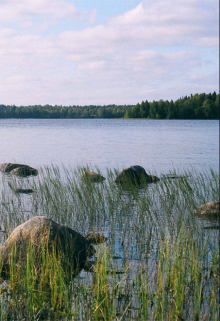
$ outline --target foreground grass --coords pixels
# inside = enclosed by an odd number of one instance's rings
[[[107,181],[101,185],[79,180],[83,168],[72,170],[50,167],[41,169],[41,174],[36,179],[20,180],[10,177],[10,183],[14,188],[26,186],[36,191],[32,196],[13,194],[8,188],[8,178],[4,176],[2,181],[1,212],[0,225],[6,236],[18,225],[36,215],[44,215],[71,227],[85,235],[92,230],[101,230],[109,239],[108,244],[96,246],[97,253],[95,263],[95,269],[93,273],[82,272],[79,277],[67,279],[62,269],[59,256],[42,250],[42,267],[40,271],[36,269],[31,244],[27,256],[27,265],[23,268],[15,265],[11,257],[10,281],[0,288],[0,320],[163,320],[219,320],[219,298],[218,287],[219,263],[218,232],[214,229],[204,229],[203,227],[213,223],[200,220],[193,215],[193,211],[198,205],[214,200],[218,200],[218,175],[211,170],[201,173],[190,171],[182,173],[172,173],[177,179],[162,179],[158,184],[151,184],[140,190],[130,187],[126,191],[114,184],[115,171],[107,171]]]

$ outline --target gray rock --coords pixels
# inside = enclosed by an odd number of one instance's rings
[[[12,170],[17,168],[20,167],[25,166],[22,164],[6,163],[4,163],[0,165],[0,170],[7,173],[11,172]]]
[[[82,179],[91,181],[92,182],[103,182],[105,179],[106,178],[101,175],[92,171],[84,171],[81,176]]]
[[[143,184],[155,182],[159,180],[156,176],[148,175],[143,167],[139,166],[140,165],[136,165],[134,166],[128,167],[122,170],[118,175],[115,180],[115,183],[124,185],[125,184],[131,184],[139,186]]]
[[[220,209],[220,202],[216,201],[213,201],[208,203],[200,205],[197,209],[194,210],[194,214],[195,214],[202,217],[206,219],[207,218],[216,218],[216,219],[220,217],[220,213],[219,215]]]
[[[55,252],[59,254],[64,271],[71,275],[76,276],[84,267],[87,263],[88,258],[95,254],[95,249],[86,238],[79,233],[68,227],[59,224],[51,219],[47,218],[44,216],[36,216],[15,228],[15,229],[4,243],[0,249],[0,255],[2,267],[2,277],[6,278],[9,277],[10,269],[10,261],[13,255],[14,257],[14,263],[25,267],[27,260],[27,253],[29,253],[30,246],[32,246],[32,250],[34,254],[34,261],[39,270],[41,268],[42,252],[48,251],[50,252],[55,249]]]
[[[24,177],[30,176],[33,175],[35,176],[38,175],[38,170],[27,165],[21,164],[5,163],[0,165],[0,170],[7,173],[12,173],[19,176]]]

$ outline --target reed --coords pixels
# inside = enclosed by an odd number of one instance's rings
[[[26,254],[26,262],[24,266],[15,263],[16,253],[12,250],[10,265],[10,277],[7,282],[3,280],[0,289],[0,320],[110,320],[168,320],[172,321],[187,320],[207,320],[214,321],[219,319],[219,230],[203,228],[210,225],[215,227],[216,222],[204,221],[194,215],[193,210],[202,203],[219,199],[219,175],[210,168],[199,174],[193,170],[183,171],[172,170],[169,174],[177,178],[173,179],[164,176],[157,184],[150,184],[144,188],[138,189],[130,186],[125,190],[113,182],[118,170],[106,170],[106,181],[100,184],[81,180],[80,175],[86,168],[70,168],[51,166],[42,168],[38,177],[22,179],[2,175],[0,228],[3,241],[17,225],[36,215],[45,215],[60,223],[67,225],[85,235],[91,231],[102,231],[108,238],[108,243],[97,246],[93,274],[82,271],[78,277],[67,277],[61,263],[62,257],[54,250],[48,251],[46,240],[40,252],[40,268],[35,259],[32,240]],[[12,191],[21,188],[32,188],[35,192],[31,195],[16,194]]]

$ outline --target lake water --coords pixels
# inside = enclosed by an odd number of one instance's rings
[[[101,230],[108,239],[106,247],[114,259],[114,266],[118,272],[123,274],[128,261],[129,267],[128,274],[125,278],[125,286],[132,295],[134,311],[138,311],[140,297],[136,296],[137,287],[133,281],[138,271],[150,267],[149,277],[154,277],[160,239],[164,232],[169,238],[183,225],[195,235],[195,249],[205,242],[201,249],[208,250],[207,256],[203,256],[204,261],[211,262],[211,251],[218,250],[218,230],[202,228],[215,224],[192,215],[196,203],[201,204],[218,198],[218,180],[208,179],[209,185],[194,177],[184,177],[173,180],[162,180],[157,184],[150,184],[137,191],[121,191],[116,184],[95,184],[90,190],[86,188],[75,189],[74,180],[66,180],[66,184],[57,184],[58,180],[44,182],[42,173],[33,179],[22,179],[0,172],[0,245],[14,228],[31,217],[38,215],[45,215],[78,231],[84,235],[93,230]],[[132,165],[141,165],[148,171],[158,175],[167,174],[174,169],[194,169],[200,172],[209,167],[219,171],[219,122],[208,120],[114,120],[97,119],[89,120],[80,119],[76,120],[22,120],[8,119],[0,121],[0,163],[9,162],[25,163],[36,168],[46,165],[72,166],[91,164],[92,167],[98,166],[104,175],[107,168],[121,168]],[[21,187],[32,187],[36,192],[30,195],[14,193],[10,187],[11,181]],[[92,280],[91,274],[82,271],[75,283],[84,284],[88,289]],[[209,306],[209,295],[204,294],[204,303],[200,309],[204,312]],[[204,293],[210,293],[214,283],[204,282]],[[207,280],[208,271],[204,269],[202,279]],[[77,180],[79,186],[84,187],[82,180]],[[125,310],[129,306],[127,302],[121,310]],[[184,316],[184,321],[194,318]],[[120,309],[121,300],[118,299],[118,304]],[[42,185],[38,189],[39,179]],[[51,194],[47,191],[50,186]]]
[[[24,163],[37,168],[41,166],[54,164],[58,165],[73,166],[89,164],[93,166],[98,166],[103,172],[107,168],[121,168],[132,165],[141,165],[148,171],[165,174],[174,167],[178,169],[187,169],[192,167],[200,171],[207,167],[211,167],[218,170],[219,166],[219,121],[213,120],[148,120],[78,119],[69,119],[65,120],[59,119],[0,119],[0,164],[6,162],[13,162]]]

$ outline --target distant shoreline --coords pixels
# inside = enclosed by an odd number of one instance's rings
[[[162,121],[181,120],[185,121],[190,120],[194,120],[192,121],[199,120],[219,120],[219,118],[217,119],[213,119],[209,118],[205,119],[200,118],[196,119],[192,119],[188,118],[182,119],[175,118],[171,119],[165,119],[147,118],[51,118],[38,118],[34,117],[30,118],[22,118],[9,117],[5,118],[0,118],[0,120],[7,120],[11,119],[16,120],[33,120],[37,119],[42,120],[124,120],[126,121],[139,120],[147,121],[146,120],[150,121],[153,120],[157,121],[164,120]]]
[[[10,118],[19,119],[94,119],[177,119],[211,119],[219,120],[219,95],[215,92],[207,94],[203,93],[183,97],[174,101],[162,100],[150,102],[144,101],[135,105],[116,105],[114,104],[101,106],[99,105],[78,106],[74,105],[70,106],[34,105],[26,106],[4,105],[0,105],[0,119],[6,119]]]

